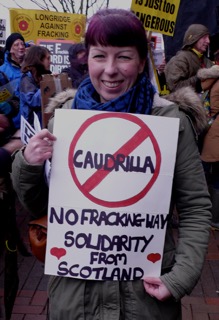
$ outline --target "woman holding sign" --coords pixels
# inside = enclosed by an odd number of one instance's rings
[[[145,71],[147,56],[147,41],[144,28],[136,16],[131,12],[120,9],[106,9],[96,13],[90,20],[85,39],[88,54],[89,78],[83,81],[75,95],[71,109],[96,110],[159,116],[164,117],[176,118],[180,119],[179,133],[170,209],[167,226],[162,265],[161,275],[157,277],[146,277],[140,280],[126,281],[107,280],[103,281],[85,280],[58,276],[52,277],[49,286],[49,320],[96,319],[107,320],[112,319],[117,320],[122,319],[143,320],[149,319],[172,320],[181,319],[181,308],[180,299],[185,295],[190,293],[196,284],[200,276],[208,244],[211,206],[195,137],[195,132],[187,115],[182,111],[183,105],[188,107],[188,101],[180,106],[159,97],[150,82]],[[47,214],[48,198],[48,188],[45,181],[44,172],[44,162],[53,156],[53,145],[57,138],[45,128],[31,138],[27,146],[16,154],[13,164],[13,183],[20,200],[33,216],[38,217]],[[176,248],[171,226],[171,220],[174,204],[179,214],[179,238]],[[195,125],[198,131],[205,126],[198,110]],[[187,112],[194,109],[187,107]],[[177,98],[185,96],[185,92]]]

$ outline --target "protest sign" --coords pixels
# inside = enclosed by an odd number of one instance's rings
[[[166,95],[170,93],[166,85],[166,81],[163,81],[165,83],[160,82],[160,78],[162,80],[162,76],[161,74],[159,78],[158,69],[159,65],[164,62],[164,55],[162,50],[151,50],[151,48],[149,48],[148,53],[148,67],[149,77],[151,82],[155,88],[158,93],[162,96],[162,95]],[[164,74],[163,75],[165,78]]]
[[[36,134],[36,131],[23,116],[24,115],[21,115],[21,119],[20,130],[21,140],[24,145],[28,144],[29,140]],[[35,116],[35,113],[34,114]]]
[[[47,40],[37,39],[37,44],[45,47],[50,51],[51,55],[51,62],[50,69],[52,73],[57,73],[55,74],[61,73],[63,69],[69,66],[69,59],[68,50],[70,46],[74,43],[73,41],[61,40]]]
[[[45,114],[45,110],[48,104],[50,98],[55,96],[58,93],[67,89],[72,88],[72,84],[71,80],[68,76],[67,73],[62,73],[56,76],[48,74],[44,75],[43,74],[43,79],[40,83],[41,95],[42,117],[43,128],[47,126],[48,120],[51,116],[51,113],[47,112]]]
[[[167,35],[173,36],[178,11],[180,3],[180,0],[132,0],[131,9],[138,17],[143,24],[144,28],[149,31],[152,31]]]
[[[6,19],[0,19],[0,46],[5,46],[6,40]]]
[[[165,57],[162,34],[152,32],[148,32],[148,43],[150,44],[148,47],[148,67],[149,71],[150,79],[156,89],[159,93],[161,95],[166,95],[170,93],[167,89],[165,76],[161,67],[165,65]]]
[[[13,97],[14,93],[14,92],[16,89],[18,85],[18,79],[15,79],[11,81],[4,85],[0,87],[0,103],[7,101],[8,101]]]
[[[80,42],[84,36],[86,20],[86,16],[82,14],[61,13],[53,11],[36,10],[22,9],[10,9],[10,18],[11,32],[18,32],[22,34],[25,39],[25,41],[32,40],[35,42],[39,39],[49,39],[70,40],[76,42]]]
[[[41,126],[39,120],[39,119],[35,112],[34,113],[34,127],[32,127],[26,119],[25,119],[22,114],[21,116],[20,135],[22,143],[25,145],[28,144],[30,139],[37,133],[41,130]],[[47,183],[49,185],[51,167],[51,163],[50,160],[46,160],[45,165],[45,175]]]
[[[178,135],[179,119],[122,113],[59,109],[55,111],[54,134],[57,138],[54,145],[50,183],[48,214],[48,230],[45,272],[47,274],[85,279],[106,280],[132,280],[141,279],[145,276],[160,276],[167,219],[169,209]]]
[[[162,50],[153,50],[153,54],[154,62],[156,68],[160,66],[162,63],[164,59],[164,51]]]

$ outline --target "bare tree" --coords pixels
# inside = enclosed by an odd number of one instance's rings
[[[94,13],[95,11],[104,7],[108,7],[109,5],[109,1],[111,0],[26,0],[25,5],[29,4],[28,3],[28,2],[34,4],[36,8],[37,7],[42,10],[55,11],[59,12],[74,13],[85,14],[87,17],[90,13]],[[18,0],[13,0],[13,1],[17,8],[23,8],[20,4]],[[0,4],[1,6],[8,7],[4,4]]]

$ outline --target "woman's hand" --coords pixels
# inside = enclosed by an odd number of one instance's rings
[[[152,277],[147,277],[143,279],[144,287],[146,292],[153,297],[161,301],[163,301],[171,297],[172,295],[170,292],[161,280],[160,278]]]
[[[49,159],[52,157],[53,147],[53,143],[56,139],[57,138],[46,129],[43,129],[38,133],[31,138],[25,149],[24,153],[24,157],[26,161],[30,164],[35,165],[41,165],[43,164],[45,160]]]

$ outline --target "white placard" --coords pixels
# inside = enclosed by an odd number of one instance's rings
[[[54,134],[57,138],[54,144],[54,151],[52,161],[48,214],[48,228],[45,273],[55,275],[86,279],[105,280],[127,280],[140,279],[147,275],[156,276],[160,274],[167,220],[167,216],[169,209],[178,135],[179,119],[122,113],[74,110],[55,110]]]
[[[21,123],[20,128],[21,140],[24,145],[28,144],[30,139],[37,133],[41,130],[41,125],[38,117],[36,113],[34,111],[34,127],[32,127],[30,123],[25,119],[23,115],[21,115]],[[45,176],[48,186],[49,184],[51,167],[51,163],[49,159],[45,162],[45,168],[44,166],[45,172]]]

